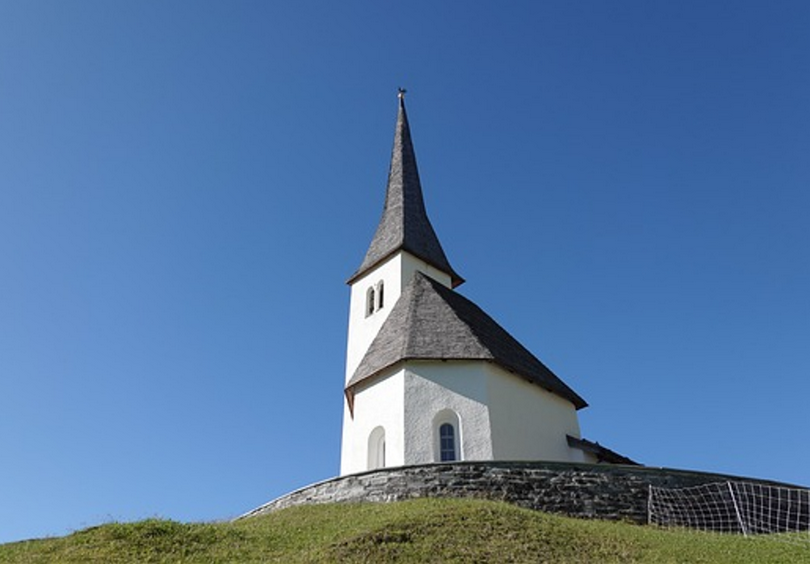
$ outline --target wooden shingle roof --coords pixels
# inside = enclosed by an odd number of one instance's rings
[[[381,219],[369,248],[359,268],[348,280],[349,285],[398,251],[404,250],[446,273],[450,275],[454,287],[464,282],[450,265],[436,234],[428,218],[425,206],[402,91],[399,98],[399,107],[384,207]]]
[[[382,371],[403,361],[414,360],[479,360],[493,363],[569,401],[579,410],[588,404],[527,349],[473,302],[418,271],[399,298],[346,387],[346,393],[351,405],[356,387],[377,375]]]

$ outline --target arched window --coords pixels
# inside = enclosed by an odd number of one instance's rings
[[[372,470],[385,467],[385,431],[382,426],[378,426],[373,430],[369,436],[368,447],[368,469]]]
[[[373,287],[369,287],[367,291],[366,300],[366,315],[367,317],[373,314],[375,310],[375,291]]]
[[[459,461],[463,459],[460,419],[456,412],[449,409],[445,409],[436,414],[433,420],[434,460],[438,462],[444,462]]]
[[[457,460],[455,429],[453,425],[449,423],[443,423],[439,428],[439,441],[440,461],[444,462]]]
[[[384,285],[383,281],[380,281],[377,286],[377,309],[382,309],[384,305]]]

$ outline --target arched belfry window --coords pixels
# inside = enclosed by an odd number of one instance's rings
[[[377,285],[377,310],[382,309],[384,305],[384,284],[382,280]]]
[[[368,287],[366,295],[366,302],[365,313],[366,317],[370,316],[384,307],[384,283],[381,279],[375,286]]]
[[[367,317],[373,314],[375,310],[376,305],[375,300],[375,291],[374,287],[370,287],[367,291],[366,298],[366,309],[365,309]]]
[[[368,445],[368,469],[372,470],[385,467],[386,460],[385,451],[385,429],[381,426],[374,428],[369,436]]]
[[[458,461],[463,459],[460,436],[460,421],[458,415],[452,410],[447,409],[439,412],[434,419],[434,457],[437,462],[447,462]]]

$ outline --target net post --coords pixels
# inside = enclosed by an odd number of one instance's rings
[[[747,537],[748,535],[747,530],[740,511],[734,491],[732,483],[730,482],[726,482],[731,498],[734,508],[737,520],[744,536]]]

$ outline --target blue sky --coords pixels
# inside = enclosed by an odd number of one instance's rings
[[[59,534],[103,522],[158,516],[187,521],[228,519],[290,490],[338,474],[348,290],[344,282],[360,263],[381,213],[399,86],[408,88],[408,108],[429,214],[452,264],[468,282],[458,289],[500,322],[591,404],[580,416],[584,436],[650,465],[724,472],[809,485],[810,313],[810,5],[804,2],[480,2],[33,2],[0,3],[0,542]]]

